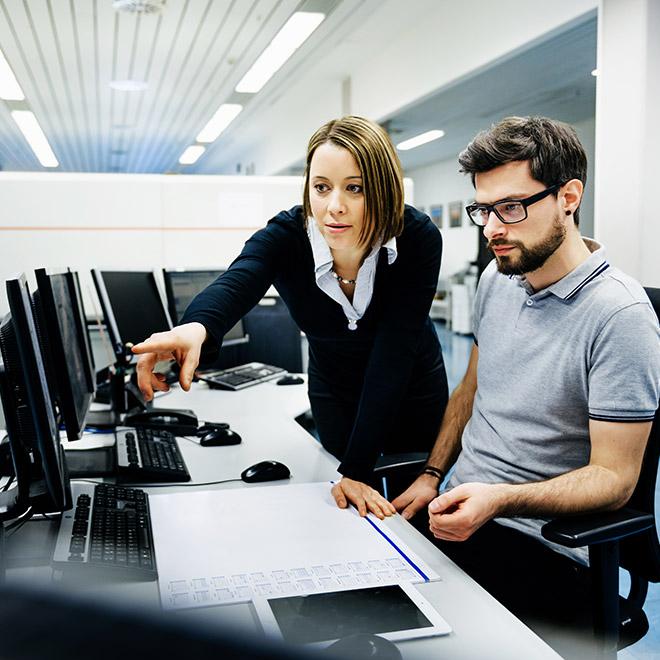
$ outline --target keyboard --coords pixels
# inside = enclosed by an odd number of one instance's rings
[[[148,497],[144,491],[134,488],[102,484],[96,485],[72,482],[74,508],[62,515],[52,562],[53,567],[67,573],[73,571],[93,579],[104,577],[145,581],[156,580],[157,573]]]
[[[119,428],[116,432],[116,462],[117,475],[120,480],[136,483],[151,482],[187,482],[191,479],[174,435],[168,431],[151,429],[140,427],[133,428]]]
[[[208,383],[210,387],[231,390],[239,390],[263,382],[274,379],[285,373],[284,369],[275,366],[255,362],[223,370],[206,371],[198,372],[199,379]]]

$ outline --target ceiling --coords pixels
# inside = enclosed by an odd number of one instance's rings
[[[5,170],[42,170],[11,117],[9,111],[27,106],[34,111],[60,163],[59,171],[160,173],[181,171],[178,158],[223,101],[245,103],[242,121],[261,122],[266,132],[269,103],[313,65],[321,44],[340,40],[353,46],[338,49],[333,68],[323,75],[350,76],[350,60],[396,32],[398,25],[391,17],[398,0],[141,0],[159,11],[147,12],[115,11],[111,0],[0,0],[0,45],[26,95],[26,102],[0,101],[0,167]],[[395,142],[432,128],[445,129],[445,138],[401,154],[405,170],[455,155],[479,129],[508,114],[546,114],[572,123],[594,115],[596,81],[590,74],[596,60],[596,22],[594,18],[529,46],[385,119]],[[258,95],[236,95],[234,87],[292,12],[321,10],[329,16]],[[222,151],[211,148],[194,170],[197,174],[222,171]],[[123,92],[109,88],[110,80],[139,79],[149,83],[146,92]],[[295,163],[283,173],[298,173],[301,163]]]

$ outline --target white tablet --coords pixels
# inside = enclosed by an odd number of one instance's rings
[[[266,634],[293,644],[305,644],[326,646],[336,640],[351,635],[362,633],[376,634],[393,641],[448,634],[452,629],[411,583],[396,584],[286,597],[254,598],[254,603],[257,613]]]

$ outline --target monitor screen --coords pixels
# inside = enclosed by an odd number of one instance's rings
[[[194,297],[226,271],[222,270],[171,270],[165,269],[163,270],[169,313],[174,323],[178,323]],[[240,321],[225,334],[222,345],[228,345],[247,341],[242,321]]]
[[[90,381],[90,365],[85,338],[85,320],[81,313],[74,274],[70,272],[51,273],[45,269],[37,269],[35,273],[39,290],[35,296],[35,309],[39,323],[39,335],[51,393],[55,395],[60,413],[64,422],[69,440],[74,440],[81,437],[85,424],[85,418],[90,406],[95,390],[94,386]]]
[[[153,271],[93,271],[94,279],[101,302],[106,323],[112,342],[115,346],[115,352],[122,351],[126,344],[136,344],[146,339],[154,333],[166,331],[171,328],[171,322],[162,298]]]
[[[14,463],[19,491],[23,490],[22,497],[39,512],[61,511],[71,506],[71,495],[67,476],[64,456],[55,419],[53,401],[49,390],[39,344],[32,306],[25,276],[21,274],[20,278],[8,280],[6,284],[10,313],[3,321],[0,327],[0,346],[3,360],[1,396]]]

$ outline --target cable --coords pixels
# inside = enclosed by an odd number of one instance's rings
[[[135,487],[144,488],[177,487],[193,487],[215,485],[233,482],[239,482],[243,480],[240,478],[234,478],[225,480],[205,482],[187,483],[174,482],[162,483],[142,483],[120,484],[115,484],[89,479],[75,479],[75,481],[83,482],[98,485],[103,485],[112,486],[120,488],[131,488]]]
[[[14,534],[21,529],[23,525],[29,521],[32,517],[33,513],[32,507],[29,507],[25,513],[20,517],[5,527],[5,529],[7,532],[6,537],[8,538]]]

